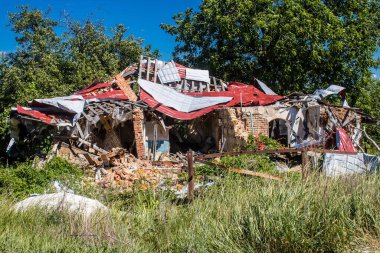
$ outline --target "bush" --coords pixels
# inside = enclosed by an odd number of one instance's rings
[[[66,185],[68,185],[78,179],[82,178],[83,172],[77,167],[71,164],[67,161],[61,158],[55,157],[48,162],[41,168],[38,167],[31,162],[20,163],[14,167],[2,168],[0,170],[0,194],[11,194],[15,197],[18,198],[27,196],[33,193],[43,193],[48,190],[49,185],[51,185],[52,181],[57,180]]]

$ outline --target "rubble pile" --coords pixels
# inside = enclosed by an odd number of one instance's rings
[[[182,163],[168,160],[162,163],[156,162],[154,166],[148,161],[139,159],[122,148],[113,148],[111,151],[104,155],[91,157],[91,160],[95,163],[85,163],[86,159],[89,160],[89,154],[80,154],[68,156],[66,148],[61,148],[57,154],[69,159],[87,170],[92,172],[91,174],[95,173],[95,183],[104,188],[109,188],[123,190],[132,190],[134,186],[144,190],[151,188],[155,188],[164,184],[178,188],[178,175],[181,171]]]

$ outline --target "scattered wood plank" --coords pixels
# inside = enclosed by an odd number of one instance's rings
[[[103,162],[103,164],[105,167],[109,167],[110,165],[110,161],[106,154],[101,154],[100,156]]]
[[[264,173],[256,172],[248,170],[246,170],[238,168],[225,168],[230,171],[239,173],[253,176],[260,177],[273,180],[282,181],[283,181],[283,178],[268,174]]]
[[[78,138],[78,141],[84,145],[88,146],[89,147],[90,147],[96,151],[100,153],[102,153],[106,154],[108,152],[105,150],[100,148],[94,144],[91,143],[80,138]]]
[[[110,114],[113,112],[109,110],[99,103],[96,103],[93,105],[97,107],[106,113],[106,114]]]
[[[83,132],[78,122],[77,121],[75,125],[81,138],[84,139],[85,139]]]
[[[101,164],[100,165],[93,159],[92,158],[88,153],[83,153],[83,155],[86,159],[90,165],[96,166],[100,166]]]
[[[272,180],[283,181],[283,178],[281,177],[275,176],[270,174],[252,171],[239,168],[233,168],[218,164],[217,164],[200,159],[194,159],[197,161],[210,166],[214,166],[225,170],[242,174],[254,176]]]
[[[84,112],[82,110],[82,114],[89,122],[94,123],[94,119],[88,115]]]
[[[98,115],[99,117],[100,113],[95,110],[92,105],[91,106],[87,106],[87,107],[94,115]]]

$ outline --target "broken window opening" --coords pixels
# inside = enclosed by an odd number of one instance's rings
[[[282,144],[286,146],[290,145],[289,144],[289,130],[285,120],[281,119],[277,118],[279,119],[275,119],[269,122],[269,137],[270,137],[276,140]]]

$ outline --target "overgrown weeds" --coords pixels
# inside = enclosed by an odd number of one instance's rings
[[[9,203],[4,203],[0,209],[0,250],[8,252],[49,252],[53,251],[66,252],[90,252],[94,250],[105,252],[320,252],[336,252],[375,247],[380,234],[380,175],[365,175],[343,178],[328,178],[312,174],[306,182],[292,180],[277,182],[230,174],[226,174],[225,178],[221,180],[215,185],[201,192],[192,205],[174,203],[171,196],[164,192],[142,191],[125,197],[129,201],[123,202],[128,206],[121,211],[119,205],[115,206],[109,205],[113,213],[110,219],[101,222],[95,217],[96,229],[89,230],[95,239],[89,240],[87,236],[74,236],[70,231],[73,221],[65,216],[51,220],[49,214],[31,212],[20,215],[9,212]],[[76,220],[78,228],[84,221]]]
[[[43,167],[39,167],[31,162],[26,162],[17,164],[11,167],[3,168],[0,169],[0,194],[8,194],[8,196],[12,195],[12,197],[19,198],[27,196],[34,193],[43,193],[49,190],[49,188],[54,180],[58,180],[64,185],[71,187],[77,187],[73,184],[80,182],[83,175],[82,170],[61,158],[55,157],[42,166]]]

